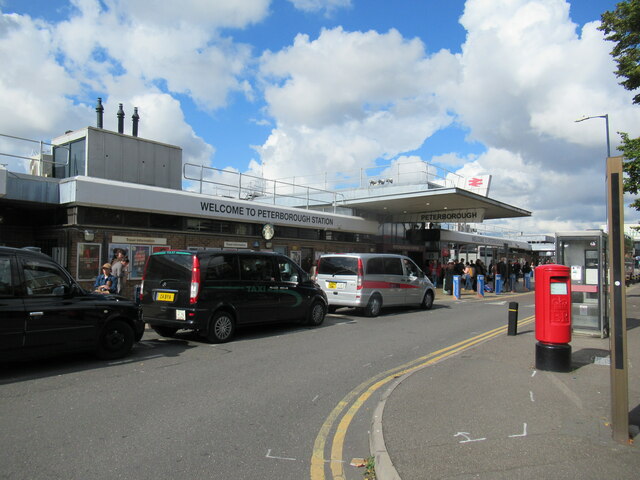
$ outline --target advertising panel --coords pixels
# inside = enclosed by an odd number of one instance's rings
[[[101,245],[97,243],[79,243],[77,253],[77,271],[76,280],[94,280],[100,272],[101,266]]]

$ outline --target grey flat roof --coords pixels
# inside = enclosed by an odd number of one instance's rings
[[[372,196],[347,199],[342,206],[362,209],[383,214],[394,215],[416,214],[434,211],[470,209],[484,209],[485,213],[484,218],[489,219],[512,218],[530,216],[532,212],[509,205],[505,203],[458,188],[443,188],[439,189],[421,190],[408,192],[387,194],[379,194]]]

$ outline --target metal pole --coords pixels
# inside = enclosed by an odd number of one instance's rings
[[[591,116],[585,117],[581,119],[575,120],[575,124],[586,120],[597,118],[605,118],[606,130],[607,152],[607,158],[611,156],[610,148],[609,127],[609,117],[607,113],[603,115]]]
[[[609,231],[609,273],[611,281],[610,287],[611,319],[610,325],[611,333],[610,337],[611,365],[610,369],[612,431],[614,440],[620,443],[629,444],[629,440],[627,346],[626,292],[624,270],[624,240],[623,161],[622,157],[609,157],[607,161],[608,223]]]
[[[605,114],[604,116],[606,124],[607,147],[607,157],[611,157],[610,145],[609,130],[609,119],[608,114]]]

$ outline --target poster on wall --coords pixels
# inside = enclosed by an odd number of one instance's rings
[[[76,278],[78,280],[94,280],[100,272],[101,264],[101,244],[95,243],[78,243],[77,273]]]
[[[146,262],[151,250],[151,246],[147,245],[131,245],[130,268],[130,279],[141,279],[143,275]]]
[[[129,257],[130,249],[130,244],[113,243],[109,243],[109,249],[108,256],[109,262],[113,263],[113,261],[117,256],[120,251],[124,254],[124,257]]]
[[[300,265],[301,263],[302,258],[301,257],[301,251],[297,250],[294,250],[290,251],[290,257],[296,264]]]
[[[169,246],[152,246],[152,253],[155,253],[163,251],[167,251],[171,250],[171,247]]]

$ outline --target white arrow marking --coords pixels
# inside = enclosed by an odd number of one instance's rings
[[[471,439],[469,436],[469,432],[458,432],[458,433],[453,436],[456,437],[461,436],[465,437],[465,440],[460,441],[459,443],[464,443],[482,441],[487,439],[485,438]]]

